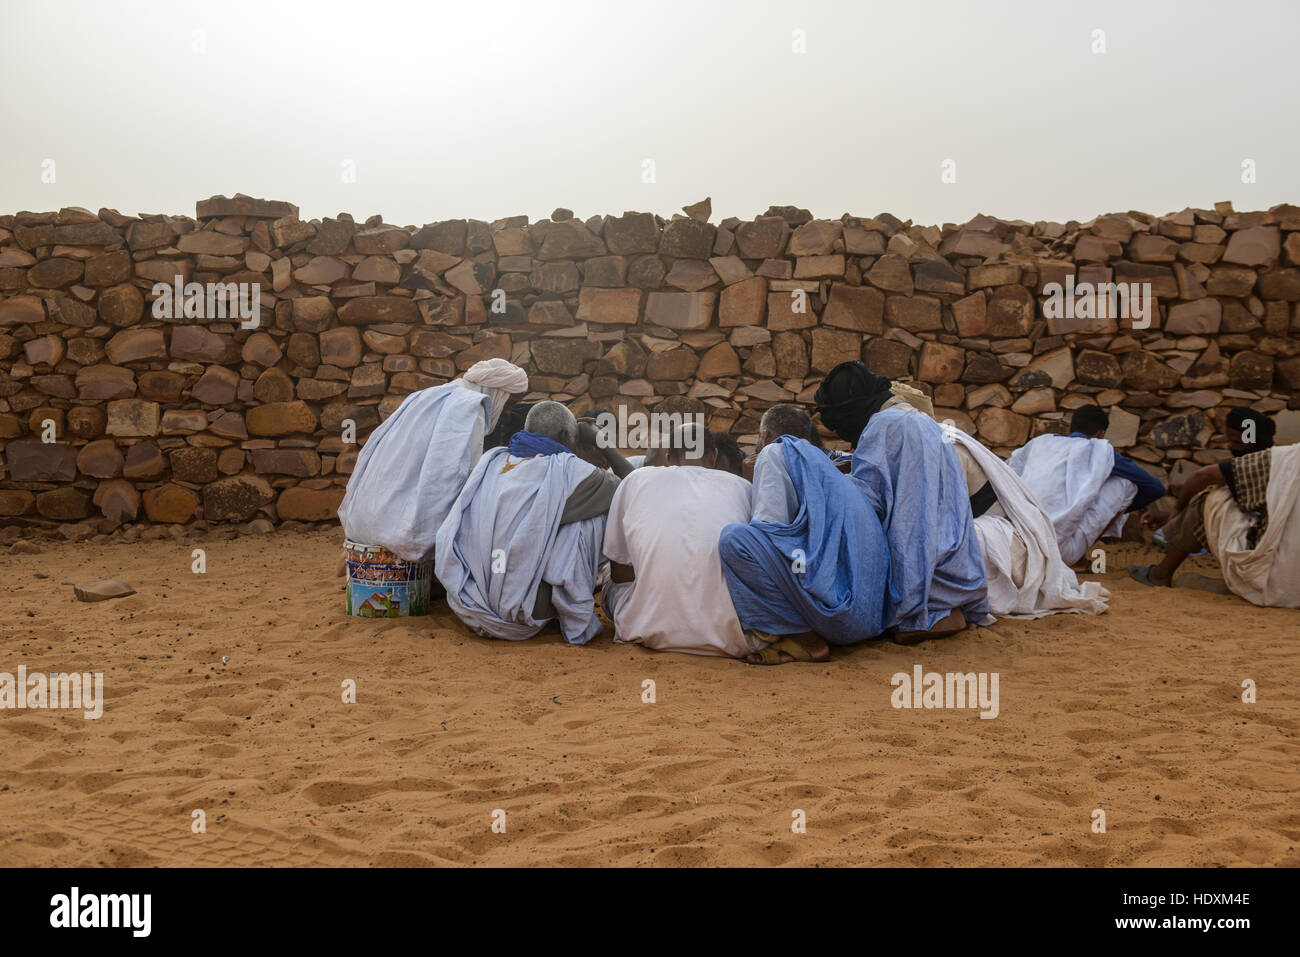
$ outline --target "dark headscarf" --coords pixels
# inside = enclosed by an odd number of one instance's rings
[[[822,422],[836,433],[841,439],[855,446],[868,421],[891,396],[892,380],[872,373],[863,361],[848,361],[838,365],[829,372],[813,397]]]
[[[1226,427],[1242,432],[1247,422],[1254,422],[1254,442],[1249,449],[1239,454],[1267,449],[1273,447],[1276,426],[1273,420],[1263,413],[1246,407],[1234,407],[1228,413],[1226,419]]]

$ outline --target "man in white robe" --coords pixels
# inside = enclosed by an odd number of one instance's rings
[[[406,561],[425,561],[433,551],[437,531],[482,453],[485,438],[515,398],[527,391],[527,374],[506,360],[495,358],[476,363],[459,380],[411,393],[371,435],[360,451],[338,513],[347,538],[356,543],[383,547]]]
[[[750,484],[732,471],[735,464],[727,454],[718,455],[717,437],[707,433],[703,443],[673,441],[670,447],[656,449],[656,464],[638,468],[621,483],[611,505],[604,541],[604,553],[611,563],[611,580],[603,589],[603,606],[615,625],[615,641],[640,644],[651,649],[701,655],[739,657],[763,648],[767,642],[743,631],[723,577],[718,550],[719,533],[728,524],[750,521]],[[702,447],[702,456],[691,457],[688,446]],[[685,424],[677,432],[697,427]]]
[[[1180,490],[1173,514],[1149,510],[1142,521],[1149,527],[1161,527],[1169,547],[1158,565],[1130,567],[1129,575],[1146,585],[1171,586],[1178,568],[1188,555],[1207,547],[1220,564],[1225,583],[1231,592],[1259,606],[1300,609],[1300,445],[1274,446],[1275,424],[1262,412],[1237,407],[1230,412],[1224,429],[1233,458],[1195,471]]]
[[[1051,520],[1023,480],[1006,463],[961,429],[945,428],[946,438],[963,451],[964,469],[968,474],[975,469],[986,482],[994,504],[973,520],[980,541],[987,577],[989,609],[992,616],[1032,619],[1063,612],[1101,614],[1108,608],[1109,592],[1097,582],[1079,582],[1076,575],[1062,559]]]
[[[594,467],[573,452],[580,448],[588,452],[594,445],[595,430],[585,423],[582,432],[572,414],[558,402],[544,401],[532,407],[524,430],[515,434],[508,446],[491,449],[480,459],[437,533],[435,574],[446,589],[448,604],[462,621],[479,635],[519,641],[536,635],[550,620],[557,620],[564,639],[571,644],[587,644],[602,628],[593,603],[606,516],[620,477],[632,471],[616,449],[602,449],[611,470]]]
[[[1052,521],[1063,560],[1071,566],[1080,560],[1094,542],[1104,535],[1119,535],[1128,513],[1142,509],[1165,494],[1163,483],[1117,451],[1104,439],[1109,420],[1106,412],[1094,404],[1078,408],[1072,416],[1069,435],[1042,434],[1011,454],[1007,464],[1026,482]]]

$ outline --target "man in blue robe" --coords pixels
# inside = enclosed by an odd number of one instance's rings
[[[891,561],[885,621],[896,642],[909,643],[950,635],[989,618],[985,565],[973,521],[972,500],[960,461],[940,424],[891,392],[892,381],[874,374],[860,361],[841,363],[830,372],[814,396],[822,422],[855,448],[850,477],[858,483],[885,530]]]
[[[725,526],[718,542],[724,577],[743,628],[775,638],[767,647],[746,657],[753,664],[779,664],[795,661],[826,661],[830,645],[849,645],[881,634],[890,554],[881,523],[858,490],[810,440],[813,426],[807,414],[795,406],[782,404],[769,409],[760,422],[760,450],[754,466],[754,514],[751,523]]]

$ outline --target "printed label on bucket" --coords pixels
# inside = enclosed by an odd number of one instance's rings
[[[345,547],[347,573],[346,612],[350,616],[388,618],[426,615],[429,611],[433,581],[432,562],[410,562],[399,558],[383,548],[346,542]]]

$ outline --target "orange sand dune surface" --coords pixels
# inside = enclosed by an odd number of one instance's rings
[[[191,572],[191,543],[47,544],[39,555],[0,555],[7,594],[0,672],[103,672],[103,717],[87,721],[80,711],[0,710],[0,865],[849,865],[1300,865],[1300,767],[1298,677],[1300,614],[1197,591],[1146,589],[1124,576],[1126,565],[1155,555],[1136,544],[1108,547],[1111,613],[999,624],[910,648],[882,642],[836,652],[830,664],[755,668],[736,661],[656,653],[613,643],[609,629],[586,647],[569,647],[553,631],[521,644],[477,638],[440,603],[431,617],[387,621],[346,618],[338,566],[341,531],[278,532],[205,543],[207,574]],[[999,716],[983,721],[976,710],[893,708],[891,675],[924,671],[999,673]],[[126,579],[139,594],[96,604],[77,603],[70,584],[106,575]],[[1241,701],[1246,679],[1257,684],[1257,703]],[[343,703],[343,683],[355,680],[356,704]],[[207,833],[194,833],[195,809],[205,812]],[[1096,809],[1106,812],[1105,833],[1092,829]],[[642,701],[646,679],[654,681],[654,703]],[[1203,558],[1188,569],[1214,573]],[[799,811],[807,832],[791,830]]]

